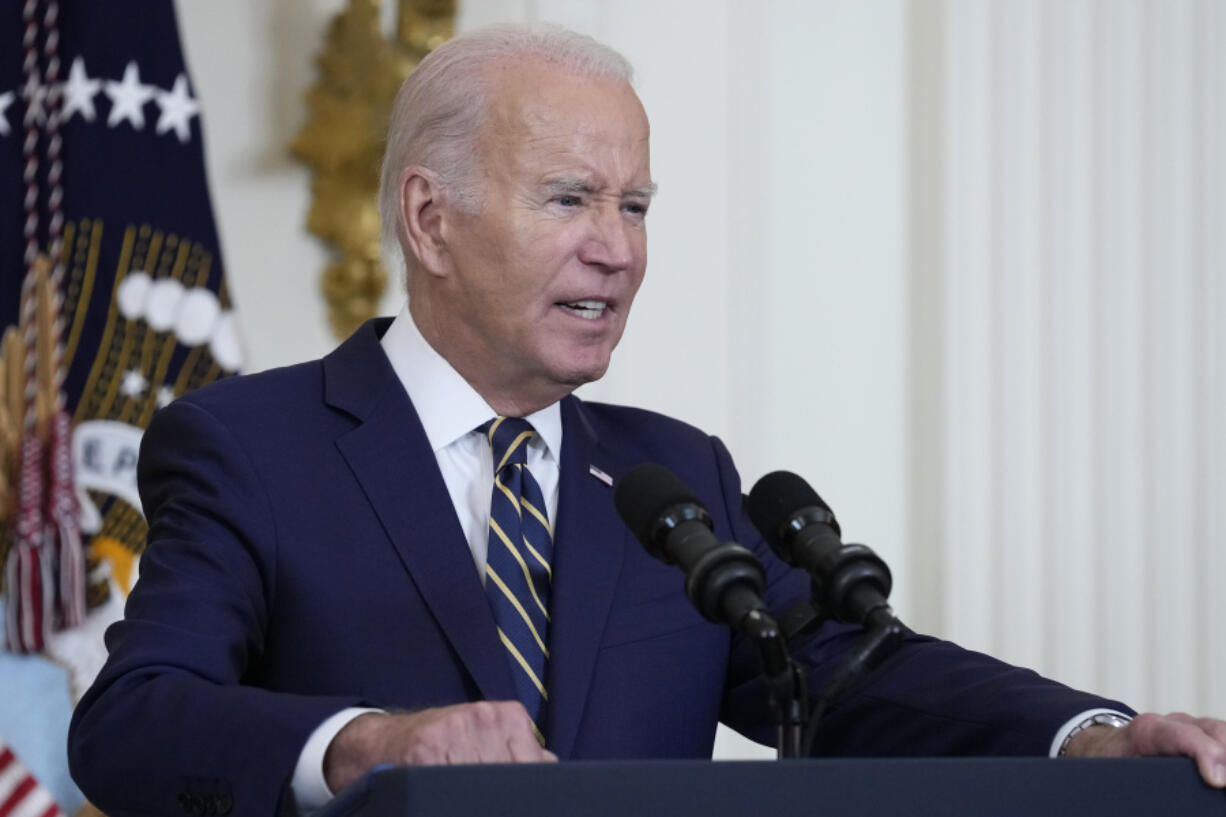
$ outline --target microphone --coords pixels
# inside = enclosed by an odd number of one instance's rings
[[[750,518],[777,555],[787,563],[803,568],[812,576],[813,598],[823,615],[842,622],[862,625],[866,632],[853,644],[825,683],[803,733],[803,754],[810,755],[820,721],[829,707],[848,693],[859,681],[898,649],[906,631],[886,601],[893,583],[885,562],[865,545],[841,543],[841,531],[831,509],[802,478],[789,472],[779,471],[763,476],[749,493],[747,508]]]
[[[765,588],[765,570],[752,551],[733,542],[719,542],[714,535],[712,519],[700,500],[667,468],[650,462],[636,467],[619,479],[613,497],[619,515],[650,555],[666,563],[677,565],[684,571],[686,594],[703,616],[711,622],[729,624],[755,644],[762,662],[771,711],[777,727],[778,757],[799,757],[803,742],[803,726],[807,719],[807,686],[802,668],[790,659],[783,635],[760,596]]]
[[[727,624],[740,629],[757,629],[770,620],[760,595],[766,587],[763,566],[751,551],[733,542],[719,542],[713,534],[713,522],[702,502],[668,469],[658,464],[648,463],[636,467],[622,477],[615,487],[614,500],[618,513],[650,555],[666,563],[679,566],[686,575],[686,595],[704,617],[713,622]]]
[[[775,471],[761,478],[750,492],[747,507],[750,518],[777,555],[786,562],[804,569],[812,576],[815,600],[825,615],[841,622],[871,626],[896,622],[886,600],[892,587],[892,577],[884,561],[866,546],[857,544],[843,545],[841,531],[833,512],[803,478],[787,471]]]

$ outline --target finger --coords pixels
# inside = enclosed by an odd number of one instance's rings
[[[1195,719],[1197,726],[1209,737],[1210,741],[1203,753],[1203,757],[1198,759],[1202,775],[1207,782],[1219,788],[1226,788],[1226,721],[1210,718]]]
[[[491,740],[492,723],[494,719],[488,713],[489,704],[478,702],[470,708],[464,708],[458,711],[452,747],[454,754],[453,764],[472,764],[485,762],[485,756],[488,752],[489,745],[496,744],[496,740]]]
[[[506,744],[515,763],[553,763],[558,761],[558,756],[543,747],[535,726],[530,720],[510,732]]]
[[[1198,724],[1203,730],[1220,743],[1226,746],[1226,721],[1213,718],[1202,718],[1198,720]]]
[[[418,739],[432,750],[432,754],[438,758],[435,762],[450,765],[470,764],[478,761],[478,756],[471,713],[463,705],[438,709],[438,716],[419,730]]]
[[[548,761],[550,757],[555,757],[544,749],[531,731],[517,730],[512,734],[508,735],[506,745],[511,756],[512,762],[525,763],[536,763]]]
[[[542,762],[546,759],[538,729],[525,708],[517,702],[511,702],[501,711],[506,738],[506,746],[514,762]]]
[[[471,739],[477,762],[484,763],[506,763],[512,760],[506,745],[503,709],[505,705],[500,702],[477,702],[465,710]]]
[[[1177,712],[1176,716],[1141,715],[1129,726],[1135,737],[1135,750],[1141,755],[1184,755],[1194,758],[1203,779],[1210,784],[1219,787],[1226,786],[1226,746],[1210,735],[1196,722],[1189,722]]]
[[[1166,720],[1177,722],[1204,732],[1212,739],[1226,746],[1226,721],[1219,720],[1214,718],[1199,718],[1183,712],[1175,712],[1165,715]]]
[[[459,765],[474,764],[482,762],[480,744],[466,736],[457,738],[449,743],[445,751],[446,765]]]
[[[1226,788],[1226,748],[1216,741],[1212,741],[1207,747],[1199,751],[1197,755],[1197,764],[1203,779],[1212,786],[1219,788]]]
[[[499,732],[492,732],[478,744],[479,763],[509,763],[515,761],[507,742]]]

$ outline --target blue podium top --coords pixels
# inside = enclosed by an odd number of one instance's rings
[[[666,815],[670,817],[793,814],[869,817],[1025,817],[1162,815],[1226,817],[1226,793],[1203,784],[1191,759],[1175,758],[1124,760],[1021,758],[926,758],[922,759],[842,759],[763,762],[661,761],[605,762],[571,761],[563,764],[388,768],[370,774],[319,813],[325,817],[512,817]]]

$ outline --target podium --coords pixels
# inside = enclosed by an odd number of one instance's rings
[[[320,817],[616,817],[708,817],[804,815],[850,817],[1054,817],[1131,816],[1226,817],[1226,793],[1203,784],[1192,761],[1183,757],[1124,760],[1026,758],[928,758],[924,759],[842,759],[769,762],[657,761],[609,762],[573,761],[560,764],[390,768],[374,771],[319,812]]]

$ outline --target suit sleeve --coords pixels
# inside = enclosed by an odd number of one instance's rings
[[[1047,755],[1056,731],[1076,714],[1099,707],[1132,713],[1125,705],[1080,692],[1026,670],[938,639],[910,633],[898,651],[824,716],[814,750],[817,755],[866,756],[1003,755]],[[777,618],[809,597],[808,577],[778,560],[756,531],[745,513],[739,478],[726,449],[718,439],[712,439],[727,523],[734,539],[753,549],[766,566],[768,576],[767,603]],[[753,645],[738,637],[734,642],[722,716],[731,727],[769,746],[775,742],[763,683],[759,680],[760,666]],[[811,699],[815,699],[848,650],[864,632],[858,627],[827,622],[810,634],[800,636],[789,645],[793,656],[807,670]]]
[[[206,410],[183,399],[158,412],[143,438],[138,477],[149,530],[148,545],[140,560],[140,578],[128,599],[124,620],[110,627],[105,638],[110,656],[98,678],[75,711],[68,737],[71,774],[91,801],[112,817],[132,814],[223,813],[278,814],[295,810],[288,787],[299,753],[312,730],[333,713],[361,701],[273,692],[246,683],[265,648],[264,633],[277,585],[277,527],[259,474],[229,431]]]

